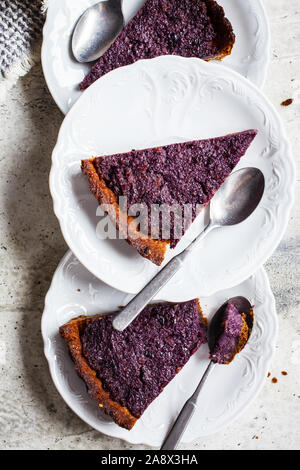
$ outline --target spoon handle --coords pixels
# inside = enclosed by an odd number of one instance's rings
[[[187,254],[187,252],[182,252],[171,260],[139,293],[135,296],[121,312],[116,315],[113,321],[113,327],[122,332],[138,315],[162,288],[176,273],[180,269]]]
[[[176,256],[162,269],[158,273],[128,304],[121,312],[116,315],[113,321],[113,327],[122,332],[138,315],[154,297],[168,282],[182,266],[186,258],[195,247],[205,236],[209,232],[216,226],[210,223],[185,250]]]
[[[197,399],[201,391],[203,386],[209,375],[215,365],[211,360],[195,391],[191,397],[187,400],[163,444],[160,450],[172,450],[176,449],[179,443],[181,438],[185,431],[195,411],[197,404]]]

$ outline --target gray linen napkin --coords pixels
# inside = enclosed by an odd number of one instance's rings
[[[25,74],[31,67],[35,63],[39,60],[40,52],[39,48],[44,20],[43,11],[45,7],[43,0],[0,0],[0,95],[2,94],[14,84],[20,76]]]

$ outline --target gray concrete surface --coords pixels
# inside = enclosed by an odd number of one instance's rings
[[[133,447],[119,440],[109,438],[95,431],[79,419],[65,404],[52,383],[43,351],[40,327],[44,298],[57,264],[67,249],[53,211],[48,185],[51,152],[63,117],[48,93],[40,66],[36,66],[26,77],[22,78],[0,106],[0,447],[11,449],[128,449]],[[266,265],[273,291],[276,297],[280,330],[276,355],[262,391],[255,401],[239,419],[221,432],[182,448],[205,449],[300,449],[300,331],[299,292],[299,238],[300,216],[299,206],[296,202],[291,215],[289,226],[279,247]],[[280,113],[290,139],[299,170],[300,136],[300,0],[265,0],[272,31],[272,58],[264,91]],[[289,97],[295,99],[289,107],[282,107],[281,102]],[[299,201],[300,180],[298,175],[296,197]],[[279,380],[276,384],[271,381],[274,376]]]

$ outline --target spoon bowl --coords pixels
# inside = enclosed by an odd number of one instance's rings
[[[246,219],[254,211],[261,199],[264,192],[265,185],[264,174],[257,168],[251,167],[239,170],[231,174],[217,192],[211,202],[210,211],[211,217],[211,221],[214,225],[227,226],[238,224]]]
[[[253,326],[253,316],[251,313],[252,307],[248,299],[242,296],[238,296],[229,299],[219,308],[212,318],[209,323],[208,332],[208,342],[209,348],[211,351],[214,347],[219,329],[219,325],[221,324],[223,320],[226,307],[229,303],[234,305],[240,314],[245,314],[245,320],[247,324],[248,328],[248,340],[251,334]]]
[[[85,11],[78,21],[73,32],[72,43],[72,48],[73,54],[76,60],[81,63],[86,62],[90,62],[96,60],[103,55],[123,29],[125,24],[121,6],[122,0],[107,0],[98,3],[92,6]]]

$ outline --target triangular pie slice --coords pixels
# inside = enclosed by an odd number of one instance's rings
[[[174,144],[166,146],[101,157],[97,157],[82,161],[82,171],[88,176],[90,190],[107,212],[120,233],[120,238],[126,239],[141,255],[159,266],[163,262],[168,243],[173,249],[188,227],[196,217],[201,209],[206,206],[245,153],[257,134],[257,130],[248,130],[243,132],[210,139]],[[169,224],[169,233],[160,226],[155,225],[155,213],[158,207],[177,208],[168,219],[162,219]],[[135,223],[138,213],[129,212],[136,204],[140,204],[147,209],[147,226]],[[126,197],[127,207],[119,206],[120,196]],[[186,215],[186,219],[181,218]]]
[[[112,325],[112,315],[98,315],[91,317],[79,317],[60,327],[60,333],[66,342],[76,370],[87,386],[89,395],[98,402],[98,406],[120,426],[127,429],[131,429],[150,404],[164,389],[201,345],[207,342],[207,320],[203,317],[198,298],[184,303],[172,304],[168,303],[148,305],[124,332],[116,331]]]
[[[145,4],[123,30],[116,40],[92,68],[90,72],[80,85],[81,90],[87,88],[98,78],[116,68],[134,63],[140,59],[149,59],[163,55],[177,55],[185,57],[196,57],[206,60],[217,59],[221,60],[231,52],[235,39],[231,24],[225,16],[223,8],[214,0],[146,0]]]

